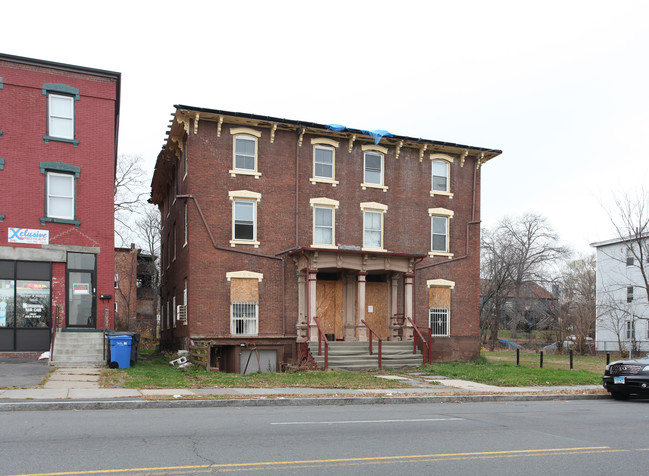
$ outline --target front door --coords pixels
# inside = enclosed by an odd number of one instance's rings
[[[67,320],[66,327],[79,327],[96,328],[96,286],[95,255],[91,254],[73,253],[68,253],[67,268]]]
[[[316,316],[324,332],[330,339],[337,340],[343,340],[344,334],[342,321],[343,285],[342,281],[336,280],[318,280],[316,286],[317,305],[316,306]]]

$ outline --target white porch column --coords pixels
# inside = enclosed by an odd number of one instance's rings
[[[395,273],[391,275],[390,281],[389,302],[389,340],[399,340],[399,327],[395,318],[398,312],[398,285],[399,275]]]
[[[310,328],[309,339],[311,341],[318,341],[318,329],[314,319],[316,317],[317,305],[317,301],[316,284],[317,280],[316,276],[318,271],[309,269],[307,273],[307,282],[308,304],[309,328]]]
[[[413,310],[413,289],[414,274],[404,274],[404,313],[405,321],[403,331],[403,336],[404,340],[412,340],[414,331],[412,325],[408,319],[409,318],[414,321]]]
[[[306,274],[303,272],[299,272],[297,277],[298,289],[298,314],[296,323],[297,335],[297,342],[306,342],[308,333],[307,309],[306,302],[307,302],[306,295],[307,291],[306,280]]]
[[[367,334],[365,325],[361,321],[365,319],[365,312],[366,302],[365,298],[366,282],[366,272],[359,272],[357,276],[358,282],[357,281],[358,291],[357,297],[358,299],[358,306],[356,319],[357,339],[359,341],[367,341]]]

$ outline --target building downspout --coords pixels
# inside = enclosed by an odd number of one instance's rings
[[[479,220],[475,220],[476,208],[476,194],[477,172],[477,165],[473,170],[473,183],[471,221],[467,223],[466,228],[466,233],[465,254],[462,256],[429,264],[418,268],[415,267],[415,274],[416,271],[450,263],[468,258],[469,254],[469,230],[471,225],[478,225],[482,222]]]
[[[280,261],[281,262],[282,276],[282,292],[283,322],[282,337],[286,337],[286,298],[285,275],[285,260],[281,257],[257,253],[218,246],[209,227],[196,196],[190,195],[177,195],[176,198],[189,199],[193,200],[196,206],[202,221],[213,245],[214,249],[224,251],[248,255],[251,256],[263,258]]]
[[[476,208],[476,195],[477,173],[477,162],[473,170],[473,181],[472,202],[471,221],[466,224],[466,233],[465,254],[459,257],[426,265],[418,268],[415,263],[413,274],[413,312],[415,319],[413,319],[416,323],[416,273],[421,270],[462,260],[468,258],[469,254],[469,231],[471,225],[478,225],[482,222],[479,220],[475,220]]]

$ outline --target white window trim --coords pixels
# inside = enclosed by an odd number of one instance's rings
[[[443,279],[433,279],[426,281],[427,288],[447,288],[454,289],[455,285],[454,281]],[[446,337],[450,336],[450,302],[448,308],[435,308],[438,309],[444,309],[447,311],[446,328],[447,334],[433,334],[434,337]],[[432,309],[429,305],[429,326],[432,330],[430,319],[430,310]]]
[[[433,328],[431,320],[431,310],[433,309],[442,310],[446,312],[446,333],[442,334],[437,334],[433,332],[431,337],[449,337],[450,335],[450,306],[446,308],[435,308],[429,307],[429,327],[431,328],[431,332]]]
[[[373,145],[363,145],[361,149],[362,149],[363,153],[363,181],[361,185],[362,190],[366,190],[368,188],[374,188],[383,190],[383,192],[387,192],[388,188],[385,184],[385,158],[388,152],[387,148],[379,146]],[[365,181],[366,163],[366,157],[367,153],[371,153],[375,155],[379,155],[381,158],[381,177],[380,184],[368,183]]]
[[[428,288],[433,287],[447,287],[453,290],[455,286],[455,282],[453,281],[442,279],[434,279],[432,280],[428,280],[427,279],[426,284]]]
[[[62,139],[70,141],[75,141],[75,98],[72,96],[62,94],[48,93],[48,137],[56,139]],[[57,116],[52,113],[52,101],[54,98],[59,99],[64,99],[70,102],[72,113],[71,117]],[[72,132],[71,136],[55,135],[52,132],[52,119],[62,119],[71,122],[72,126],[71,128]]]
[[[255,272],[242,270],[243,271],[226,272],[226,278],[228,282],[232,279],[257,279],[260,283],[263,279],[263,274]]]
[[[47,206],[46,217],[49,218],[65,220],[75,220],[76,208],[76,187],[74,174],[70,174],[53,172],[46,172],[47,188]],[[54,176],[66,177],[66,179],[70,179],[71,189],[71,196],[66,196],[54,195],[51,193],[50,178]],[[50,198],[63,198],[72,200],[72,216],[55,215],[51,213]]]
[[[238,175],[245,175],[254,176],[256,180],[262,175],[259,171],[258,165],[259,147],[258,139],[261,138],[262,132],[253,129],[242,127],[237,128],[231,128],[230,131],[233,137],[232,148],[232,168],[229,172],[232,178]],[[237,138],[244,138],[255,141],[254,170],[245,170],[236,168],[236,144]]]
[[[430,246],[429,257],[433,257],[438,256],[447,257],[450,259],[454,257],[454,253],[450,252],[450,227],[450,222],[454,215],[454,211],[443,208],[432,208],[427,210],[430,217]],[[449,250],[445,252],[437,251],[432,251],[432,225],[434,216],[447,218],[447,222],[446,249]]]
[[[383,252],[387,251],[384,246],[385,221],[384,219],[389,206],[375,202],[362,202],[360,205],[363,215],[363,228],[362,245],[361,249],[364,251],[379,251]],[[367,247],[364,246],[365,242],[365,212],[371,212],[380,213],[381,217],[381,244],[379,248]]]
[[[230,332],[232,336],[257,336],[259,332],[259,303],[258,302],[254,303],[230,303],[230,323],[231,327]],[[255,316],[254,320],[255,324],[255,328],[254,333],[235,333],[234,316],[234,304],[255,305]]]
[[[430,153],[431,167],[431,185],[430,196],[432,197],[436,195],[447,196],[452,199],[454,195],[450,190],[451,178],[451,167],[450,167],[453,162],[453,157],[445,154],[437,153]],[[447,191],[438,191],[433,189],[433,163],[436,161],[443,161],[447,163]]]
[[[185,307],[185,314],[184,325],[187,326],[188,318],[187,306],[188,302],[188,291],[187,278],[185,278],[184,281],[183,300],[183,304]]]
[[[184,231],[183,229],[184,236],[184,240],[183,247],[186,247],[188,244],[188,206],[187,201],[185,201],[184,206]]]
[[[229,198],[232,202],[232,229],[231,234],[232,238],[230,241],[231,248],[237,245],[252,245],[256,248],[260,247],[260,243],[257,239],[258,224],[257,215],[257,205],[261,198],[261,194],[259,193],[244,190],[234,191],[229,192]],[[253,240],[237,240],[234,238],[235,234],[235,202],[236,200],[253,202]]]
[[[177,327],[176,326],[177,319],[176,318],[176,296],[174,295],[172,299],[172,320],[173,328]]]
[[[328,138],[312,138],[311,143],[313,147],[313,164],[312,177],[308,180],[313,184],[320,183],[329,184],[333,187],[335,187],[340,183],[336,178],[336,150],[339,146],[339,142]],[[316,176],[315,171],[315,162],[316,150],[319,146],[324,149],[328,149],[332,151],[332,177],[330,178]]]
[[[339,201],[322,197],[320,198],[314,198],[310,199],[310,204],[313,211],[312,214],[312,240],[311,247],[318,248],[337,249],[336,240],[336,211],[339,207]],[[315,208],[328,208],[332,210],[332,244],[316,244],[313,239],[315,236]]]
[[[183,141],[183,152],[182,150],[183,158],[183,163],[184,171],[183,180],[184,182],[188,174],[188,154],[187,143],[187,139],[186,137]]]

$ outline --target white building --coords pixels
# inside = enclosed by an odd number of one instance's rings
[[[649,272],[649,264],[647,251],[649,251],[649,235],[639,239],[635,237],[623,239],[619,238],[590,244],[596,248],[597,268],[597,304],[596,347],[597,351],[611,351],[626,350],[634,353],[649,351],[649,306],[643,272]]]

